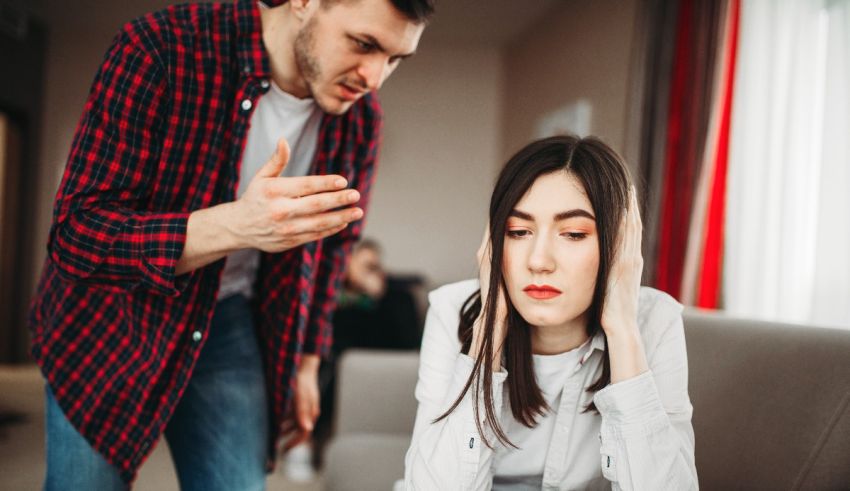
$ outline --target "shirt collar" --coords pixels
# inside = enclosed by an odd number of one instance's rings
[[[580,365],[584,364],[596,350],[603,351],[604,353],[605,347],[605,339],[603,331],[600,329],[593,337],[590,342],[589,348],[583,355],[580,361]]]
[[[262,26],[259,8],[257,0],[236,0],[235,15],[237,30],[237,46],[240,69],[243,74],[257,78],[266,79],[270,77],[270,64],[267,52],[263,43],[262,34]],[[264,4],[270,7],[275,7],[286,2],[286,0],[263,0]]]

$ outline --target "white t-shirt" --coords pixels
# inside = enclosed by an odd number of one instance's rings
[[[309,172],[316,150],[319,127],[323,113],[312,98],[299,99],[284,91],[271,82],[270,90],[258,100],[251,118],[251,123],[242,159],[237,197],[241,197],[258,170],[266,163],[274,152],[279,138],[285,137],[290,147],[290,161],[281,175],[287,177],[304,176]],[[240,292],[250,299],[253,295],[253,286],[259,264],[259,251],[255,249],[243,249],[227,256],[218,294],[218,300]]]
[[[503,428],[510,437],[512,443],[518,447],[497,457],[493,467],[495,476],[543,476],[547,451],[550,446],[550,442],[555,431],[555,425],[563,388],[571,376],[579,367],[582,357],[590,349],[590,338],[585,343],[574,349],[564,353],[553,355],[532,355],[535,377],[537,382],[550,409],[542,416],[537,416],[537,426],[530,428],[512,418],[507,418]]]

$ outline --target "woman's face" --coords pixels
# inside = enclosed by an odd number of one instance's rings
[[[526,321],[533,326],[584,329],[587,323],[587,313],[592,301],[599,264],[599,246],[594,212],[580,181],[571,174],[560,171],[540,176],[517,204],[507,220],[503,265],[507,292],[513,305]]]

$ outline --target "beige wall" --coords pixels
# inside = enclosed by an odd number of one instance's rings
[[[535,136],[535,129],[538,119],[556,109],[581,99],[587,99],[592,105],[591,133],[601,137],[619,151],[624,151],[628,105],[628,90],[632,41],[637,4],[637,0],[568,0],[561,3],[506,48],[504,62],[506,91],[503,118],[503,156],[510,155]]]
[[[474,257],[486,220],[486,212],[499,163],[501,98],[501,56],[496,48],[479,46],[451,47],[429,46],[426,38],[419,53],[387,82],[381,92],[386,118],[384,143],[371,211],[365,232],[384,244],[386,263],[391,270],[424,273],[432,286],[473,276],[477,272]]]

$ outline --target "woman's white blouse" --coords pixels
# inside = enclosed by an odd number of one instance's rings
[[[549,442],[546,449],[522,448],[532,462],[520,464],[514,449],[500,444],[488,428],[486,436],[493,449],[483,442],[475,421],[471,390],[448,418],[432,423],[453,404],[472,372],[473,359],[461,353],[457,333],[462,303],[479,287],[476,279],[443,286],[429,294],[430,305],[423,335],[418,381],[415,394],[419,404],[411,445],[405,457],[405,488],[413,490],[548,489],[681,490],[698,489],[694,457],[694,436],[691,422],[692,408],[687,391],[688,371],[681,307],[671,296],[650,288],[640,288],[638,322],[650,370],[634,378],[610,385],[594,395],[585,391],[601,374],[605,338],[600,333],[579,349],[559,396],[546,398],[557,403],[545,424],[531,431],[551,432],[551,435],[532,435],[514,421],[507,401],[506,370],[493,374],[493,398],[502,427],[511,441]],[[527,471],[537,467],[537,458],[543,460],[542,475]],[[593,398],[599,413],[583,411]]]

